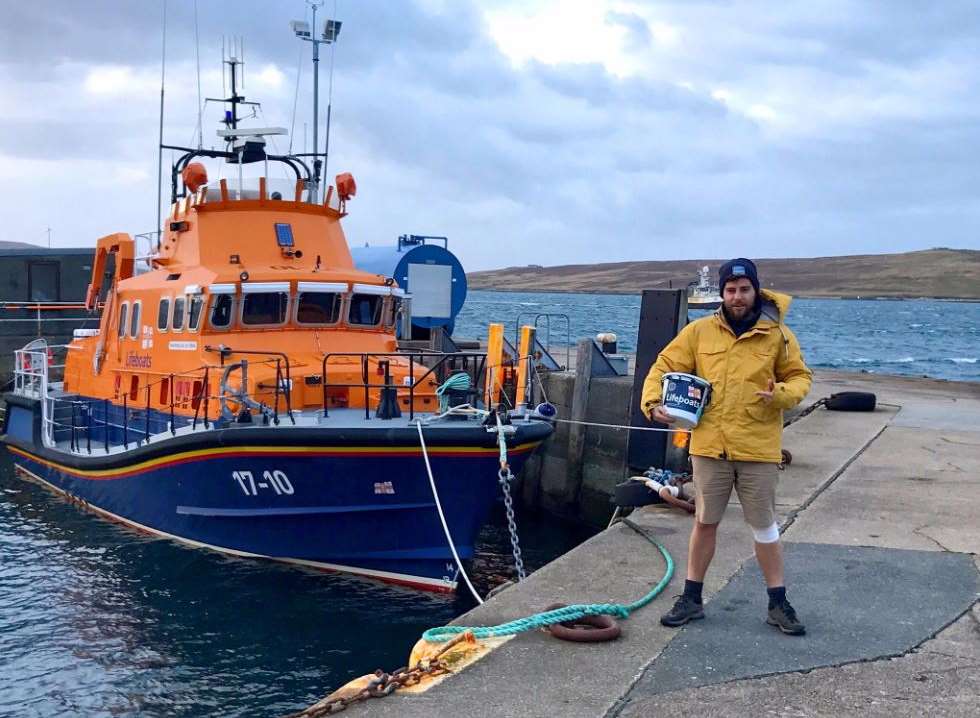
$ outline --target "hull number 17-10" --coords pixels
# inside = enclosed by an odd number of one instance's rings
[[[280,470],[266,471],[262,473],[262,480],[256,480],[251,471],[234,471],[232,477],[238,484],[246,496],[257,496],[260,490],[274,491],[276,495],[290,495],[294,494],[294,489],[286,474]]]

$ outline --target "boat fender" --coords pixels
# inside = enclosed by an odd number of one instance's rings
[[[610,615],[591,615],[579,618],[574,621],[550,625],[546,628],[551,635],[561,640],[576,642],[605,642],[617,639],[621,634],[621,629],[619,625]],[[565,607],[568,604],[556,603],[547,607],[546,612]]]
[[[181,173],[181,178],[187,188],[191,193],[195,193],[201,187],[207,184],[208,180],[207,172],[205,166],[199,162],[192,162],[185,167]]]
[[[868,392],[851,391],[847,391],[833,394],[827,399],[825,405],[828,410],[845,411],[862,411],[867,412],[874,411],[876,406],[876,395]]]
[[[340,199],[345,202],[349,200],[356,195],[356,183],[351,173],[346,172],[336,175],[335,180],[338,194]]]
[[[545,419],[554,419],[557,415],[557,408],[552,404],[547,402],[543,402],[538,404],[534,411],[539,416]]]

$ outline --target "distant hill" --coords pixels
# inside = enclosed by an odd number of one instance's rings
[[[897,254],[845,256],[798,259],[756,259],[762,285],[798,296],[821,297],[879,297],[980,299],[980,250],[936,249]],[[543,267],[534,265],[471,273],[467,277],[470,288],[509,291],[557,291],[603,293],[635,293],[643,289],[682,287],[695,280],[699,268],[707,264],[716,278],[718,267],[726,260],[710,259],[646,261]]]
[[[0,250],[7,249],[41,249],[38,245],[28,243],[13,241],[4,241],[0,240]]]

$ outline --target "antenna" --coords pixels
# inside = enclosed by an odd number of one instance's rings
[[[222,96],[227,95],[226,82],[225,75],[223,67],[226,55],[225,42],[225,38],[223,34],[222,36],[221,64],[222,70]]]
[[[164,0],[163,7],[162,57],[161,64],[161,78],[159,124],[158,155],[158,189],[156,198],[157,212],[156,228],[159,248],[162,231],[162,208],[161,204],[162,184],[163,127],[164,115],[165,77],[167,11],[167,0]]]
[[[202,115],[203,110],[201,94],[200,47],[198,17],[198,5],[197,0],[194,0],[194,21],[196,52],[197,94],[197,104],[198,108],[197,119],[198,149],[203,148],[203,138]]]
[[[296,84],[294,92],[294,99],[289,136],[290,140],[288,153],[292,154],[293,141],[298,102],[298,98],[301,76],[303,49],[301,45],[299,55],[297,62],[297,69]],[[305,152],[305,146],[303,151]]]
[[[332,92],[334,69],[334,60],[336,41],[342,23],[336,20],[337,10],[337,0],[334,0],[334,6],[333,19],[327,21],[324,28],[324,37],[331,46],[329,79],[328,84],[328,100],[326,126],[326,132],[324,156],[324,178],[328,178],[329,150],[332,102]]]
[[[244,95],[240,93],[239,85],[244,75],[242,55],[243,41],[239,38],[232,38],[228,44],[223,37],[222,42],[222,64],[227,67],[228,82],[230,83],[230,94],[221,98],[205,98],[205,102],[229,103],[232,109],[224,111],[224,115],[221,121],[225,126],[226,130],[219,130],[218,134],[226,141],[227,148],[233,147],[240,134],[232,131],[238,129],[238,124],[243,118],[238,115],[238,109],[241,104],[254,107],[261,107],[261,103],[246,101]],[[226,73],[223,67],[222,74],[223,88],[225,85]],[[242,133],[243,137],[249,133]]]

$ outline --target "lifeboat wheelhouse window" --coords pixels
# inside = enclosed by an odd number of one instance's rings
[[[297,324],[312,325],[334,324],[339,321],[342,301],[342,295],[331,292],[301,292],[298,296],[298,305],[296,315]]]
[[[184,297],[178,297],[174,299],[172,325],[173,332],[178,332],[182,331],[184,327],[185,305],[185,301]]]
[[[168,297],[164,297],[160,299],[158,307],[158,329],[165,332],[168,328],[171,299]]]
[[[377,326],[380,322],[385,297],[371,294],[353,294],[351,298],[348,319],[349,324],[360,326]]]
[[[132,313],[130,325],[130,331],[129,333],[131,338],[138,338],[140,326],[141,312],[142,301],[134,301],[132,309]]]
[[[128,315],[129,303],[127,302],[123,302],[120,307],[118,331],[118,336],[123,339],[126,335]]]
[[[199,295],[190,296],[188,307],[188,327],[190,331],[197,331],[199,325],[203,302],[203,298]]]
[[[226,294],[213,295],[213,299],[211,307],[210,326],[216,329],[227,329],[230,325],[232,320],[234,305],[234,296]]]
[[[247,326],[266,325],[277,325],[285,322],[289,295],[285,292],[251,292],[244,295],[242,305],[241,320],[242,324]]]

